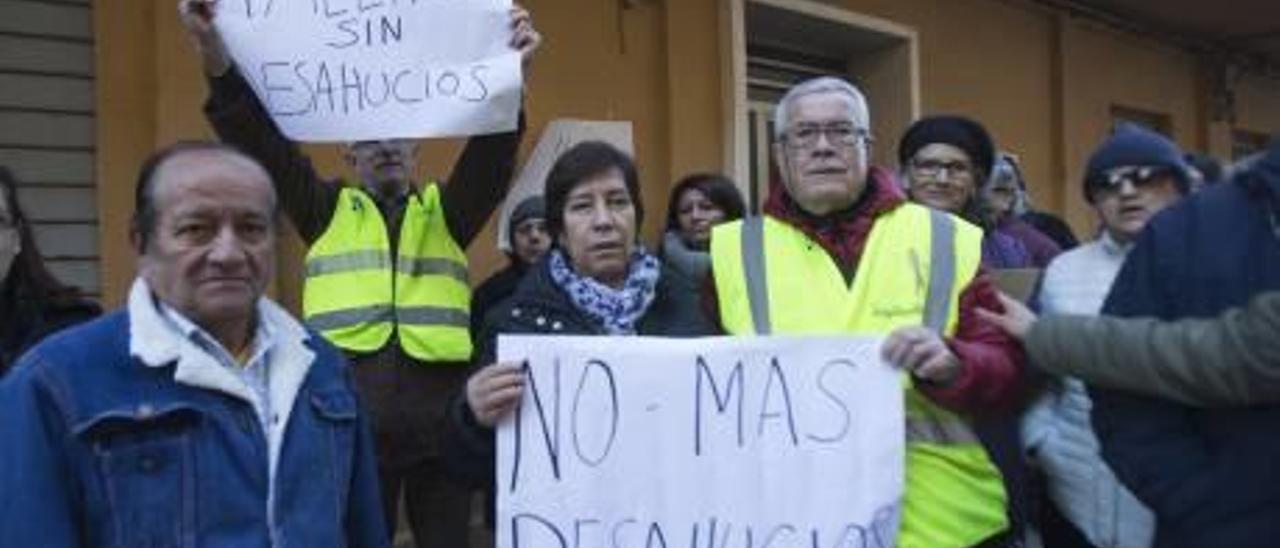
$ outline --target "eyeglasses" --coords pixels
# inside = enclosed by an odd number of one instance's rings
[[[1135,189],[1145,187],[1161,181],[1164,176],[1173,174],[1173,169],[1163,166],[1122,166],[1107,170],[1093,177],[1089,182],[1090,187],[1097,191],[1119,192],[1126,182],[1132,185]]]
[[[851,146],[856,144],[860,141],[870,143],[874,141],[867,129],[857,127],[851,123],[813,124],[802,123],[794,125],[791,130],[782,135],[782,141],[798,149],[810,149],[817,146],[822,136],[825,135],[829,143],[841,146]]]
[[[968,176],[973,174],[973,168],[968,162],[962,161],[945,161],[928,159],[922,160],[917,159],[911,161],[910,166],[912,173],[918,176],[936,180],[941,179],[944,171],[948,174],[954,177]]]

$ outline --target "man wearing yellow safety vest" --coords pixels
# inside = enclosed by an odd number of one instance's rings
[[[215,0],[179,0],[179,13],[202,60],[211,91],[204,112],[219,136],[261,162],[269,170],[284,210],[307,245],[303,302],[305,321],[348,354],[363,401],[370,411],[377,445],[379,476],[388,526],[394,535],[400,496],[403,491],[409,524],[419,547],[465,547],[468,543],[470,487],[448,476],[439,457],[439,440],[449,396],[464,382],[472,349],[468,329],[470,293],[465,250],[507,192],[524,123],[514,132],[470,138],[446,185],[428,179],[417,185],[413,178],[418,144],[405,140],[351,142],[345,155],[359,179],[358,184],[322,180],[304,154],[280,132],[231,59],[213,22],[221,5]],[[510,46],[523,54],[526,65],[541,41],[527,10],[512,9]]]
[[[891,173],[868,165],[870,119],[866,102],[860,91],[841,79],[826,77],[799,83],[787,93],[776,108],[774,151],[782,184],[773,186],[763,215],[714,228],[711,247],[715,307],[723,330],[731,335],[860,333],[885,335],[884,359],[905,371],[907,452],[905,496],[898,545],[909,548],[1021,545],[1007,531],[1006,496],[1001,477],[969,425],[973,414],[1007,411],[1021,392],[1021,354],[1014,340],[975,315],[978,305],[1001,307],[995,289],[980,271],[981,230],[953,216],[907,202]]]

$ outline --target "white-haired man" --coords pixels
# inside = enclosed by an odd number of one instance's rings
[[[1000,476],[968,424],[967,415],[1007,409],[1020,392],[1020,351],[1008,336],[976,317],[976,305],[1000,306],[996,291],[979,270],[981,230],[952,216],[908,203],[889,171],[868,166],[870,113],[863,95],[845,80],[821,77],[796,85],[777,106],[775,156],[781,176],[764,207],[765,216],[717,226],[711,244],[716,307],[722,328],[730,334],[795,334],[878,333],[887,336],[882,352],[886,360],[908,372],[906,492],[897,546],[1002,546],[1009,542],[1006,496]]]

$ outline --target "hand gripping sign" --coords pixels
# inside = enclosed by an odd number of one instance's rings
[[[520,54],[509,48],[511,0],[223,0],[216,22],[234,60],[282,131],[293,140],[322,142],[457,136],[511,131],[517,126],[522,87]]]
[[[903,492],[904,442],[903,388],[900,374],[879,360],[877,338],[717,338],[695,339],[503,336],[499,343],[500,360],[526,362],[525,390],[518,410],[499,425],[496,476],[499,548],[670,547],[890,547],[895,543]]]

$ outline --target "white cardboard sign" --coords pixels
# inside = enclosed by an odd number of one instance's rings
[[[754,547],[888,547],[895,542],[903,492],[904,434],[903,388],[900,374],[879,360],[880,338],[697,338],[503,336],[499,342],[499,359],[526,362],[526,386],[519,410],[499,425],[495,490],[498,498],[497,536],[499,548]]]
[[[509,47],[511,0],[222,0],[215,21],[235,61],[285,135],[295,140],[323,142],[472,135],[515,130],[522,92],[520,55]]]

